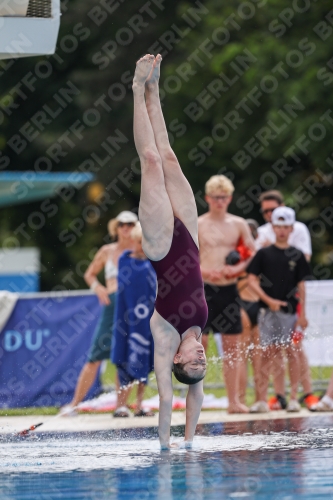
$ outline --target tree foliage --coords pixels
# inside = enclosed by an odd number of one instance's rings
[[[59,285],[69,288],[84,287],[82,274],[95,249],[107,241],[106,222],[123,208],[137,208],[140,189],[140,171],[132,136],[132,106],[131,83],[136,60],[146,52],[161,52],[164,58],[161,81],[161,97],[172,144],[196,195],[200,214],[205,210],[203,195],[205,181],[215,173],[224,173],[233,179],[236,189],[231,211],[261,221],[257,200],[260,191],[271,188],[282,189],[288,204],[296,208],[298,219],[308,224],[313,237],[315,272],[318,278],[330,275],[317,264],[329,264],[332,244],[332,185],[333,163],[331,136],[333,129],[333,64],[331,48],[333,39],[333,15],[330,2],[273,0],[185,2],[138,2],[79,2],[64,3],[57,53],[47,58],[30,58],[1,63],[1,103],[0,168],[10,170],[55,171],[92,171],[104,188],[104,197],[97,201],[88,186],[77,191],[69,186],[47,204],[33,203],[4,209],[0,238],[4,246],[8,245],[8,237],[14,234],[23,246],[39,246],[42,252],[42,288],[49,289]],[[33,215],[43,212],[45,223],[38,229]]]

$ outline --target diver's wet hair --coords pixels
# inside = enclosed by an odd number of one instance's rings
[[[184,384],[191,385],[193,385],[197,383],[202,380],[205,376],[206,372],[204,370],[203,374],[198,377],[192,377],[185,371],[184,366],[183,364],[179,363],[174,363],[173,366],[173,372],[175,376],[176,379],[180,382]]]

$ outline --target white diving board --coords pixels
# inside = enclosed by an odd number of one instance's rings
[[[2,0],[0,3],[0,59],[14,58],[32,56],[53,54],[55,52],[60,22],[60,0]]]

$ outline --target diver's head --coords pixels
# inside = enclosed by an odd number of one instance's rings
[[[179,347],[178,351],[174,357],[173,371],[176,378],[179,382],[190,385],[197,383],[205,377],[207,367],[205,351],[202,345],[198,340],[195,332],[190,331],[181,343]]]

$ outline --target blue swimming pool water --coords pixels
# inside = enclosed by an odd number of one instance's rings
[[[129,431],[117,437],[114,433],[96,433],[92,435],[68,436],[44,435],[38,438],[21,441],[7,441],[1,443],[1,461],[0,482],[1,500],[106,499],[186,499],[190,500],[235,498],[280,500],[333,498],[333,417],[326,416],[318,418],[283,420],[268,422],[250,422],[239,424],[201,426],[192,451],[183,449],[161,453],[156,438],[156,428],[143,431]]]

